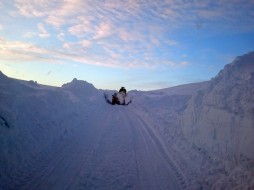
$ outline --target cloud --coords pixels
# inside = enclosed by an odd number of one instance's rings
[[[16,62],[42,62],[58,64],[60,63],[73,61],[92,65],[110,67],[119,67],[124,68],[133,67],[138,65],[133,65],[133,63],[128,63],[127,59],[124,64],[115,59],[111,59],[111,57],[100,55],[88,53],[77,53],[76,50],[88,47],[91,43],[88,41],[81,41],[77,43],[71,43],[65,44],[65,51],[61,50],[56,50],[52,49],[50,50],[43,48],[37,46],[31,43],[24,42],[20,41],[9,41],[3,38],[0,38],[0,54],[1,60]]]
[[[188,63],[190,62],[185,61],[181,61],[183,62],[180,62],[179,66],[184,66],[184,67],[190,64]]]
[[[25,38],[33,38],[35,35],[36,37],[36,33],[34,32],[28,31],[24,33],[23,36]]]
[[[94,48],[92,42],[84,40],[80,41],[76,43],[68,43],[64,44],[64,49],[60,49],[56,50],[52,49],[51,50],[39,47],[31,43],[24,42],[20,41],[9,41],[5,39],[1,38],[0,41],[0,56],[2,60],[18,62],[41,62],[52,63],[56,64],[66,62],[76,62],[98,66],[110,67],[127,68],[145,68],[150,69],[156,67],[156,59],[150,59],[146,61],[142,59],[128,59],[122,54],[116,51],[112,51],[112,49],[105,49],[105,52],[99,55],[95,51],[93,54],[92,49]],[[165,60],[164,60],[163,64],[176,65],[178,64]],[[90,46],[92,46],[90,50]]]
[[[82,40],[80,43],[82,47],[87,47],[91,45],[91,41],[87,40]]]
[[[60,41],[64,41],[65,40],[64,36],[65,38],[65,33],[64,32],[60,32],[57,36],[57,37]]]
[[[95,33],[96,29],[95,30],[96,25],[93,25],[91,22],[91,21],[84,17],[79,17],[74,20],[74,24],[71,25],[68,29],[68,33],[74,36],[79,37],[83,37],[89,35],[93,35]]]
[[[56,7],[50,2],[52,1],[46,0],[39,0],[35,2],[36,1],[26,0],[15,0],[15,2],[14,4],[17,9],[19,14],[26,17],[42,17],[47,15]]]
[[[49,15],[45,20],[46,23],[49,24],[53,25],[54,27],[59,28],[63,25],[64,25],[66,21],[64,20],[65,19],[55,15]]]
[[[74,53],[74,52],[82,54],[82,52],[84,49],[82,51],[82,48],[86,48],[90,46],[92,43],[92,41],[86,40],[80,40],[82,41],[74,42],[66,42],[63,44],[63,48],[65,48],[65,50],[69,50],[70,52]]]
[[[144,40],[144,36],[141,31],[140,32],[138,27],[134,30],[132,30],[128,28],[121,27],[121,28],[116,29],[116,30],[115,34],[122,40],[125,42],[133,42],[142,41]]]
[[[104,2],[96,0],[92,2],[80,0],[71,0],[59,1],[41,0],[37,1],[25,0],[15,0],[15,6],[17,9],[19,14],[26,17],[45,17],[45,22],[53,25],[56,27],[60,27],[66,24],[71,24],[78,16],[87,17],[92,17],[93,20],[107,19],[113,23],[117,23],[124,22],[129,23],[134,21],[143,22],[163,21],[169,22],[172,28],[182,25],[182,26],[189,22],[195,22],[197,18],[204,20],[207,22],[222,18],[226,21],[238,20],[239,21],[244,19],[250,21],[253,19],[249,16],[253,14],[253,0],[247,0],[242,1],[234,0],[233,1],[227,0],[223,0],[215,1],[211,0],[203,1],[202,2],[193,0],[187,2],[176,0],[146,1],[145,3],[139,0],[126,1],[110,0],[104,1]],[[145,20],[149,17],[149,21]]]
[[[0,38],[0,56],[2,60],[5,60],[10,61],[10,60],[19,62],[32,61],[49,61],[48,55],[50,55],[50,51],[42,48],[40,48],[35,45],[34,44],[20,41],[9,41],[3,38]]]
[[[46,29],[45,28],[44,24],[40,23],[37,24],[37,25],[39,32],[39,37],[44,38],[46,38],[50,36],[50,35]]]
[[[104,22],[100,23],[100,24],[96,30],[95,34],[93,38],[96,39],[103,38],[108,36],[112,34],[112,31],[113,29],[110,23],[108,22]]]
[[[82,9],[86,6],[89,6],[88,1],[78,0],[64,0],[66,1],[62,1],[62,3],[58,8],[55,13],[55,15],[56,15],[66,18],[72,16],[76,16],[78,12],[79,13],[85,9]]]
[[[179,60],[172,55],[175,50],[182,51],[181,39],[175,39],[172,37],[174,32],[183,31],[192,27],[199,29],[211,29],[216,24],[217,28],[224,28],[231,27],[239,28],[237,23],[247,26],[246,28],[254,27],[253,14],[254,7],[252,0],[236,1],[223,0],[215,1],[211,0],[203,1],[163,0],[157,1],[149,0],[145,1],[137,0],[128,1],[110,0],[105,1],[71,0],[60,1],[42,0],[35,1],[27,0],[14,0],[16,9],[11,11],[22,16],[29,21],[33,21],[39,32],[39,37],[44,38],[51,37],[50,39],[56,38],[58,46],[54,51],[50,47],[42,49],[36,43],[31,46],[27,43],[14,41],[14,45],[11,49],[11,44],[7,44],[9,53],[13,53],[17,57],[23,54],[35,60],[44,56],[38,52],[22,50],[19,47],[22,43],[27,45],[32,51],[31,47],[36,47],[41,50],[47,51],[51,60],[67,60],[81,62],[81,63],[115,67],[131,68],[136,67],[152,68],[164,66],[169,67],[181,67],[190,65],[179,54]],[[34,37],[35,33],[34,31],[26,29],[23,37],[28,38]],[[56,34],[48,32],[56,31]],[[3,50],[1,50],[3,56]]]
[[[38,17],[45,18],[45,22],[49,24],[51,24],[56,27],[59,27],[65,24],[66,24],[67,20],[77,16],[81,14],[81,13],[87,5],[87,1],[77,0],[66,0],[62,1],[40,0],[36,1],[26,0],[15,0],[15,7],[16,7],[19,14],[26,17]]]

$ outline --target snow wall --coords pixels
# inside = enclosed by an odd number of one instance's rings
[[[230,64],[225,66],[226,67],[201,90],[197,91],[196,95],[192,96],[182,117],[181,118],[181,126],[184,134],[188,141],[199,148],[211,153],[219,158],[223,157],[237,161],[241,155],[251,158],[254,158],[254,148],[253,150],[254,140],[253,136],[254,132],[254,53],[249,53],[238,58]]]

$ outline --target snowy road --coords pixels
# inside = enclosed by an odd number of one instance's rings
[[[170,156],[170,153],[161,139],[153,129],[150,122],[145,121],[129,107],[108,106],[103,110],[91,111],[90,115],[85,119],[80,119],[80,125],[75,132],[44,151],[38,156],[27,166],[27,170],[19,176],[16,176],[15,182],[10,189],[39,189],[37,190],[64,189],[134,189],[143,190],[174,189],[185,189],[187,185],[184,179],[178,170]]]

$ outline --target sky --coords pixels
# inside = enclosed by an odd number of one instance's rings
[[[227,64],[233,61],[235,57],[254,50],[254,0],[153,0],[35,0],[1,0],[0,5],[0,70],[9,77],[27,80],[34,80],[41,84],[60,86],[70,81],[74,78],[92,83],[97,89],[114,89],[118,90],[121,86],[125,86],[127,90],[150,90],[209,80],[213,77]]]

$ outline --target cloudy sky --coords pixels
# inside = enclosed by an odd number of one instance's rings
[[[129,89],[147,90],[164,88],[177,85],[208,80],[217,74],[226,64],[231,62],[235,57],[254,50],[254,0],[138,0],[8,0],[1,0],[0,5],[0,70],[8,76],[21,79],[38,81],[38,83],[59,86],[70,81],[74,78],[87,81],[94,84],[96,88],[107,89],[117,89],[122,86]]]

